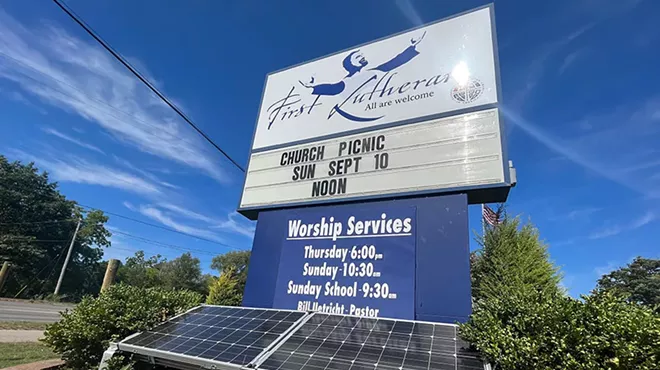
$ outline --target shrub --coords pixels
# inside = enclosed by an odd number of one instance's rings
[[[233,306],[237,306],[241,304],[243,295],[243,286],[234,269],[230,268],[223,272],[221,276],[213,282],[211,284],[209,294],[206,301],[207,304]]]
[[[157,288],[140,288],[121,284],[114,286],[100,294],[98,298],[86,297],[72,310],[65,311],[60,321],[47,327],[43,341],[65,360],[68,366],[77,369],[87,369],[98,365],[105,350],[111,341],[118,341],[136,332],[148,329],[172,316],[183,312],[201,303],[203,297],[196,292],[168,290]]]
[[[530,292],[504,295],[479,302],[469,322],[460,328],[461,336],[475,346],[496,369],[655,369],[660,358],[660,318],[650,309],[625,302],[611,294],[600,294],[586,297],[581,301],[557,293]]]
[[[538,230],[529,222],[522,225],[519,218],[507,218],[495,227],[487,227],[485,235],[477,238],[477,242],[483,247],[476,252],[472,262],[472,276],[473,280],[472,291],[475,301],[522,291],[534,292],[540,290],[547,292],[560,291],[559,287],[560,275],[557,267],[550,261],[547,247],[540,238]]]

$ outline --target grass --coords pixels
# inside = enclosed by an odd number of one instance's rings
[[[47,323],[36,322],[18,321],[0,321],[0,330],[45,330]]]
[[[59,358],[49,348],[42,344],[37,342],[19,342],[17,343],[0,343],[0,368],[2,368],[39,361]]]

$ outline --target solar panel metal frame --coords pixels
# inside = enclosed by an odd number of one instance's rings
[[[215,369],[225,369],[230,370],[248,367],[262,357],[273,347],[279,344],[300,326],[301,321],[305,321],[311,316],[304,312],[296,310],[263,308],[210,305],[202,304],[169,319],[155,327],[154,329],[184,315],[188,314],[201,307],[218,307],[249,310],[258,310],[301,313],[302,315],[298,320],[292,323],[290,327],[265,348],[246,365],[238,364],[192,356],[188,355],[125,343],[129,340],[145,332],[144,331],[133,334],[117,343],[117,348],[119,351],[147,356],[149,358],[160,358],[177,362],[183,362],[204,368]]]
[[[282,334],[281,338],[274,342],[273,341],[273,345],[266,349],[250,363],[251,367],[257,368],[264,362],[284,344],[291,337],[308,321],[317,313],[315,312],[306,312],[305,316],[304,316],[287,332]]]
[[[348,317],[352,317],[362,319],[385,320],[393,322],[405,322],[427,324],[435,326],[444,326],[453,327],[455,331],[455,342],[462,341],[458,336],[458,325],[454,324],[435,322],[417,320],[399,319],[380,317],[371,317],[342,314],[337,314],[321,312],[310,312],[308,315],[304,316],[290,332],[286,333],[286,337],[273,343],[274,345],[264,351],[261,355],[257,357],[251,362],[249,367],[256,369],[254,370],[265,369],[260,366],[270,358],[274,354],[294,335],[310,320],[317,315],[322,315]],[[485,370],[490,370],[491,368],[489,364],[476,355],[472,357],[481,361]],[[455,358],[462,357],[458,353],[458,347],[455,347],[453,355]],[[460,367],[456,361],[455,368],[457,369]]]

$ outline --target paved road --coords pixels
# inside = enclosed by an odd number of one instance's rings
[[[58,321],[61,318],[59,312],[67,308],[72,308],[74,305],[44,303],[32,303],[29,301],[10,301],[0,300],[0,321],[18,321],[41,322],[49,323]]]

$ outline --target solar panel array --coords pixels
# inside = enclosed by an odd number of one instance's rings
[[[194,310],[173,319],[149,331],[143,332],[120,343],[125,346],[139,347],[213,361],[240,365],[244,365],[250,362],[283,333],[292,327],[294,323],[306,314],[302,312],[257,309],[234,308],[215,306],[201,306]]]
[[[386,319],[363,318],[316,313],[259,366],[260,369],[275,370],[367,370],[382,369],[389,370],[412,369],[483,369],[485,365],[474,355],[461,347],[468,345],[456,338],[456,326]]]
[[[216,368],[236,368],[247,365],[252,368],[267,370],[400,370],[404,369],[421,370],[435,369],[470,370],[484,370],[483,362],[472,352],[467,349],[467,343],[458,339],[455,325],[389,319],[363,318],[352,316],[279,310],[209,306],[202,306],[152,329],[126,339],[118,344],[120,350],[156,357],[161,356],[179,361],[204,365],[212,364]]]

